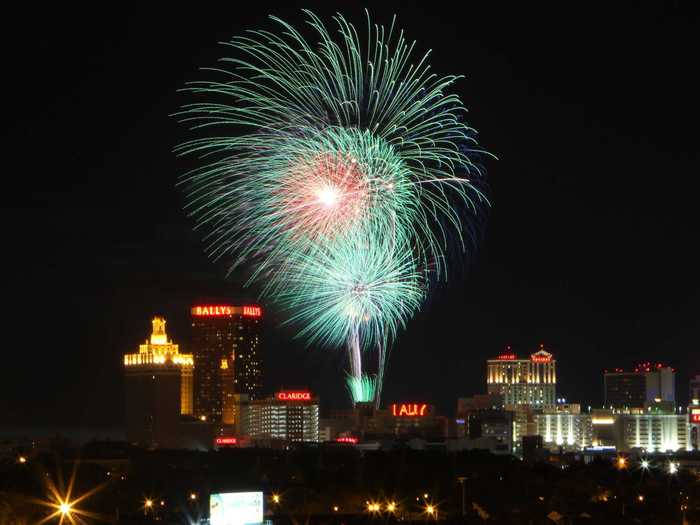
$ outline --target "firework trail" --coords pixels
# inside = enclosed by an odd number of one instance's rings
[[[228,42],[232,56],[220,59],[220,67],[207,70],[220,80],[193,82],[185,90],[199,100],[183,107],[177,116],[204,135],[175,148],[179,154],[195,154],[202,160],[199,167],[183,176],[188,211],[205,230],[208,254],[231,261],[231,271],[244,264],[251,269],[250,283],[258,282],[264,295],[279,305],[309,344],[347,348],[349,368],[346,384],[353,401],[373,401],[378,405],[388,350],[398,332],[422,305],[432,280],[446,278],[446,255],[452,242],[466,251],[473,222],[487,202],[481,190],[483,172],[474,160],[484,153],[475,142],[475,132],[464,123],[465,108],[457,95],[445,93],[458,76],[439,76],[429,71],[428,53],[413,60],[414,45],[397,28],[372,25],[367,14],[367,33],[365,38],[339,14],[333,18],[337,28],[332,33],[315,14],[305,10],[310,38],[275,16],[280,32],[251,31]],[[364,373],[363,353],[377,352],[377,374]]]

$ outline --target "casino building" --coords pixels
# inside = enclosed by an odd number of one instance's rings
[[[248,436],[251,441],[261,443],[319,442],[319,401],[307,390],[279,391],[272,397],[266,399],[252,400],[247,400],[242,396],[238,410],[242,423],[238,428],[239,433]]]
[[[515,354],[509,351],[487,361],[487,393],[501,395],[505,406],[523,405],[534,407],[554,406],[556,401],[556,362],[551,353],[545,351],[541,345],[539,350],[526,358],[520,358]]]
[[[139,346],[139,353],[124,354],[125,387],[126,395],[126,433],[129,442],[152,448],[175,447],[181,445],[177,438],[181,416],[192,415],[193,409],[193,355],[179,353],[179,346],[167,338],[165,327],[167,321],[159,316],[152,319],[152,333],[149,339]]]
[[[197,418],[214,423],[232,423],[231,416],[232,399],[235,394],[247,395],[252,401],[261,397],[263,363],[260,345],[262,310],[260,306],[254,305],[237,306],[216,304],[218,305],[196,305],[191,308],[191,347],[194,357],[194,414]]]

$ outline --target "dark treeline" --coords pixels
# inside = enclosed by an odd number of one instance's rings
[[[290,450],[234,449],[208,452],[186,451],[147,451],[111,443],[92,443],[77,451],[65,451],[28,456],[25,463],[9,457],[0,463],[0,525],[33,523],[55,510],[38,504],[40,500],[51,500],[51,482],[62,497],[74,478],[71,500],[96,488],[100,489],[75,506],[76,511],[86,510],[109,522],[132,523],[192,523],[205,516],[210,493],[261,490],[268,496],[266,509],[275,523],[330,523],[414,521],[435,521],[517,524],[564,523],[681,523],[683,506],[687,506],[686,517],[692,522],[700,492],[698,478],[683,470],[673,476],[660,466],[647,471],[633,468],[618,469],[608,458],[586,463],[573,460],[563,465],[528,464],[509,456],[497,456],[481,451],[453,453],[402,449],[361,453],[350,446],[299,447]],[[368,512],[367,503],[380,503],[380,512]],[[397,504],[393,513],[385,509],[390,501]],[[435,508],[433,516],[426,513],[428,504]],[[272,499],[273,493],[280,497],[276,504]]]

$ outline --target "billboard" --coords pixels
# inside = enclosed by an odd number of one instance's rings
[[[263,492],[237,492],[235,493],[223,493],[211,494],[210,499],[210,525],[249,525],[262,523],[263,519]]]

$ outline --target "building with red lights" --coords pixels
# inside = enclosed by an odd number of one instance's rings
[[[233,394],[244,394],[253,400],[262,397],[262,382],[263,362],[260,345],[262,310],[260,306],[254,305],[239,306],[216,304],[195,305],[191,308],[192,328],[191,347],[194,357],[194,413],[196,417],[215,423],[223,423],[232,424],[231,406]]]
[[[626,371],[622,369],[606,370],[604,374],[605,407],[618,410],[642,411],[646,406],[661,402],[675,406],[675,371],[670,367],[660,363],[654,364],[647,362],[637,365],[634,369]]]
[[[540,349],[526,358],[520,358],[508,348],[506,352],[496,357],[487,361],[487,394],[497,394],[503,397],[503,406],[516,406],[521,405],[533,407],[553,406],[556,401],[556,362],[551,353],[545,351],[541,344]]]
[[[292,391],[282,391],[267,399],[247,400],[242,396],[238,410],[241,419],[238,429],[239,433],[247,436],[251,441],[266,444],[298,442],[319,442],[319,400],[308,391],[302,389]]]
[[[362,441],[384,439],[390,439],[409,440],[415,438],[420,438],[430,442],[441,441],[447,438],[448,422],[447,418],[436,414],[433,405],[421,402],[390,403],[387,409],[376,409],[373,403],[359,403],[350,411],[336,411],[331,418],[324,419],[325,434],[327,439],[332,440],[347,436],[357,437]]]

